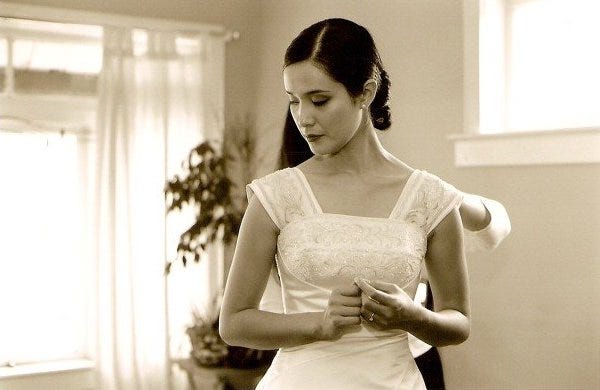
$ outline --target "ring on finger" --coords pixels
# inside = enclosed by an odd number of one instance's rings
[[[373,311],[367,319],[369,322],[373,322],[374,320],[375,313]]]

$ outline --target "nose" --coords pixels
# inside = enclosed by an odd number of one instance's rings
[[[297,112],[298,122],[301,128],[305,128],[314,125],[315,121],[314,122],[314,117],[310,108],[309,105],[304,105],[300,103],[297,108]]]

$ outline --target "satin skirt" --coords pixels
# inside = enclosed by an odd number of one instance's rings
[[[257,386],[256,390],[315,390],[328,389],[353,390],[427,390],[409,348],[406,334],[389,337],[345,337],[335,342],[319,342],[297,347],[280,349],[266,373]]]

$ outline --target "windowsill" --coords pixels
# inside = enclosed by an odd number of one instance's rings
[[[84,359],[73,359],[60,361],[18,365],[13,367],[0,367],[0,389],[23,390],[56,389],[87,390],[94,390],[98,388],[94,362]]]
[[[77,371],[90,371],[94,369],[94,362],[86,359],[73,359],[71,360],[67,360],[48,362],[17,365],[10,367],[0,367],[0,381],[5,379],[28,376],[48,374],[54,374]]]
[[[50,94],[46,94],[41,92],[37,93],[12,93],[0,92],[0,100],[3,105],[16,104],[29,104],[36,103],[57,106],[69,105],[70,109],[75,109],[92,110],[96,108],[98,97],[86,95]]]
[[[565,164],[581,164],[600,163],[600,128],[583,128],[579,129],[567,129],[525,132],[485,134],[458,134],[447,137],[454,143],[455,165],[459,167],[474,167]]]

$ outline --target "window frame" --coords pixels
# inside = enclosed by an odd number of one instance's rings
[[[499,87],[500,91],[496,99],[499,103],[499,117],[493,126],[500,130],[494,133],[480,133],[481,122],[480,111],[487,104],[481,102],[481,89],[483,81],[480,77],[480,41],[485,39],[480,30],[480,20],[483,7],[488,6],[498,7],[502,19],[502,10],[506,9],[505,0],[463,0],[463,72],[463,116],[464,134],[452,134],[447,138],[454,144],[455,166],[460,167],[483,167],[504,166],[600,163],[600,127],[572,128],[549,130],[509,132],[504,131],[504,91],[502,87],[506,88],[506,59],[501,59],[499,69],[495,70],[497,76],[503,80]]]
[[[95,128],[97,97],[65,94],[19,93],[14,90],[14,77],[12,65],[11,40],[21,38],[41,39],[45,41],[102,42],[96,38],[52,32],[33,31],[3,26],[0,29],[0,34],[7,39],[8,51],[6,70],[5,88],[0,94],[0,119],[16,120],[18,128],[23,128],[39,126],[50,129],[61,129],[77,135],[84,154],[83,159],[88,162],[91,145],[87,144],[94,138],[89,129]],[[95,341],[95,312],[88,310],[86,331],[87,335],[83,355],[78,358],[65,359],[57,361],[48,361],[0,367],[0,386],[15,389],[56,388],[95,388],[95,363],[94,359]],[[90,289],[86,293],[90,309],[96,300],[95,291],[92,287],[94,265],[91,261],[86,267],[86,275],[80,276],[88,278]],[[6,17],[29,19],[26,12],[22,15],[11,15]],[[82,169],[90,170],[90,166],[82,166]],[[83,185],[89,190],[89,181]]]
[[[230,37],[236,39],[237,33],[226,30],[224,26],[214,24],[190,22],[159,18],[141,17],[90,11],[85,11],[47,6],[18,4],[0,0],[0,16],[12,18],[39,20],[50,22],[84,24],[155,30],[177,31],[184,35],[188,33],[192,35],[204,33]],[[97,389],[98,383],[94,358],[96,346],[94,342],[90,347],[90,359],[84,359],[50,363],[22,365],[18,371],[13,367],[0,367],[0,388],[7,386],[14,390],[24,390],[44,388]],[[47,104],[48,108],[70,100],[70,114],[74,114],[80,108],[84,113],[96,108],[97,99],[79,96],[74,99],[59,95],[36,95],[26,96],[14,94],[7,96],[0,93],[0,116],[6,101],[24,108],[23,99]],[[97,327],[95,321],[90,326],[90,334],[95,335]],[[167,351],[171,350],[167,339]],[[30,118],[25,112],[23,117]]]

